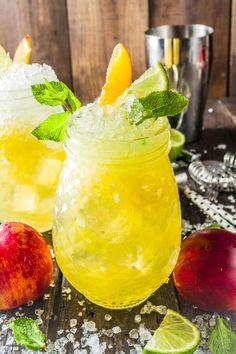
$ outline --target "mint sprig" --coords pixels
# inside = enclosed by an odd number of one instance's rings
[[[188,103],[188,99],[186,97],[175,91],[165,90],[167,91],[157,91],[153,92],[146,96],[142,98],[136,98],[131,105],[130,113],[128,113],[128,117],[131,123],[138,125],[147,119],[153,118],[157,119],[158,117],[169,116],[174,116],[180,113]]]
[[[64,140],[66,125],[69,115],[75,112],[81,105],[80,101],[76,97],[72,91],[62,82],[57,81],[46,81],[42,84],[36,84],[31,86],[33,95],[38,102],[45,105],[52,106],[60,106],[64,107],[65,112],[53,114],[48,117],[38,126],[31,133],[40,140],[52,140],[58,142]]]
[[[62,112],[64,113],[55,114],[51,115],[47,118],[38,126],[32,131],[32,134],[40,140],[50,140],[58,142],[63,141],[65,136],[66,125],[68,118],[70,114],[69,112]]]
[[[42,349],[46,347],[46,339],[44,335],[40,329],[39,328],[37,321],[27,317],[22,317],[8,322],[8,326],[11,330],[12,328],[13,333],[16,343],[22,346],[24,346],[35,351]]]
[[[212,354],[235,353],[236,351],[236,335],[231,329],[229,325],[223,318],[217,316],[216,325],[212,331],[208,340],[207,344],[209,349]]]
[[[80,107],[81,105],[80,101],[76,98],[72,91],[68,88],[66,84],[60,81],[46,81],[42,84],[36,84],[31,86],[33,94],[35,98],[39,103],[50,106],[63,106],[67,112],[73,113],[76,109]]]

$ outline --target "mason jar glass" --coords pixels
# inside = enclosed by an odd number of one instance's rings
[[[143,301],[165,282],[167,282],[177,260],[180,248],[181,232],[181,215],[178,191],[173,172],[168,156],[170,144],[169,124],[167,118],[159,118],[157,128],[153,135],[144,139],[135,139],[121,140],[96,138],[96,134],[82,133],[77,125],[78,121],[72,119],[68,125],[67,136],[65,146],[67,156],[62,171],[57,191],[53,237],[54,248],[57,261],[64,275],[73,286],[91,301],[106,308],[122,308],[131,307]]]
[[[0,222],[12,220],[17,220],[28,224],[42,232],[52,228],[53,210],[56,187],[64,156],[63,144],[37,140],[30,132],[49,115],[61,111],[61,108],[45,106],[38,103],[33,97],[30,89],[20,89],[22,90],[0,91],[0,201]]]

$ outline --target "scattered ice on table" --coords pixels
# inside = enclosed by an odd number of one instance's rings
[[[5,344],[7,346],[11,346],[14,342],[14,337],[12,336],[8,336],[7,340]]]
[[[151,332],[145,327],[145,324],[140,324],[138,331],[139,333],[139,338],[141,345],[145,345],[146,343],[152,336]]]
[[[91,332],[96,332],[97,330],[95,322],[91,321],[89,321],[86,319],[85,318],[83,325],[82,324],[83,334],[85,335]]]
[[[76,327],[72,327],[74,328],[71,328],[70,332],[71,330],[71,333],[75,334],[77,332],[77,328]]]
[[[138,330],[134,328],[135,329],[132,329],[129,333],[129,337],[132,339],[138,339],[139,338],[139,334]]]
[[[127,342],[129,347],[133,348],[131,350],[130,348],[130,353],[133,354],[141,354],[142,352],[142,347],[141,345],[136,343],[133,341],[128,339]]]
[[[37,320],[36,318],[38,325],[44,324],[43,323],[42,317],[41,317],[44,312],[44,310],[42,309],[37,309],[36,308],[35,313],[37,317]]]
[[[107,321],[110,321],[112,318],[113,317],[109,314],[105,314],[104,318],[106,322]]]
[[[50,294],[49,293],[45,293],[43,296],[43,300],[48,300],[50,298]]]
[[[62,294],[62,297],[68,301],[72,300],[71,299],[71,288],[69,287],[62,287],[62,292],[61,290]]]
[[[50,282],[50,287],[55,287],[55,281],[53,279],[51,283]]]
[[[79,301],[78,299],[78,303],[81,307],[82,306],[85,304],[85,300],[81,300]]]
[[[100,335],[104,335],[110,338],[114,335],[113,330],[111,329],[101,329],[100,333],[102,334]]]
[[[152,312],[157,312],[162,315],[165,315],[167,310],[167,307],[163,305],[153,305],[150,301],[146,301],[148,302],[141,308],[140,312],[141,316],[143,314],[150,314]]]
[[[141,315],[136,315],[134,319],[135,324],[136,323],[140,323],[142,319]]]
[[[75,349],[80,347],[80,345],[79,341],[75,341],[73,344],[73,348]]]
[[[25,314],[24,312],[16,311],[15,315],[18,317],[22,317],[26,315]]]
[[[70,326],[71,328],[76,326],[77,324],[77,319],[71,319],[70,322]]]
[[[75,339],[74,334],[73,333],[69,333],[65,336],[67,337],[69,341],[73,343]]]
[[[113,333],[116,334],[117,334],[121,332],[121,328],[118,326],[116,326],[112,328]]]
[[[198,349],[198,353],[201,354],[201,353],[208,354],[207,341],[212,330],[216,322],[216,319],[217,315],[215,312],[213,315],[205,313],[204,314],[195,316],[194,320],[193,318],[193,323],[195,323],[199,330],[201,334],[201,340]]]
[[[214,317],[210,318],[209,323],[210,327],[214,327],[216,324],[216,319],[217,318]]]
[[[36,309],[35,312],[36,315],[40,317],[41,317],[44,312],[44,310],[42,309]]]

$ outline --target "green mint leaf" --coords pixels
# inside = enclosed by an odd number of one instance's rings
[[[39,328],[37,321],[27,317],[22,317],[8,322],[8,325],[10,329],[12,329],[13,333],[16,343],[22,346],[24,346],[35,351],[42,349],[46,347],[46,342],[45,344],[46,339],[43,333],[42,332]]]
[[[71,110],[73,114],[79,107],[80,109],[81,103],[71,90],[68,91],[67,99],[71,107]]]
[[[36,84],[31,86],[33,95],[38,102],[45,105],[54,106],[64,106],[67,111],[74,113],[81,105],[80,101],[76,97],[73,93],[63,82],[57,81],[46,81],[42,84]]]
[[[66,125],[68,118],[70,114],[69,112],[63,112],[61,113],[51,115],[44,120],[40,125],[35,128],[32,132],[33,135],[40,140],[52,140],[58,142],[64,141]]]
[[[33,95],[38,102],[45,105],[54,106],[62,106],[65,108],[66,112],[51,115],[44,121],[32,131],[32,134],[40,140],[44,140],[63,141],[65,133],[65,129],[67,120],[70,113],[74,113],[81,105],[80,101],[76,97],[73,93],[63,82],[51,81],[45,81],[45,83],[33,85],[31,86]]]
[[[62,82],[52,81],[50,82],[46,81],[45,83],[41,84],[36,84],[31,86],[32,92],[35,98],[39,103],[51,106],[55,106],[64,105],[68,95],[68,87]]]
[[[207,344],[209,349],[212,354],[227,354],[235,353],[236,343],[236,335],[231,329],[227,322],[222,318],[217,316],[217,320],[216,325],[212,331],[208,340]]]
[[[177,92],[173,91],[167,91],[156,91],[151,93],[145,97],[135,99],[131,106],[131,109],[128,115],[128,117],[132,123],[137,124],[141,124],[144,120],[152,118],[156,118],[164,116],[174,116],[177,114],[179,114],[188,103],[188,99],[184,96]]]

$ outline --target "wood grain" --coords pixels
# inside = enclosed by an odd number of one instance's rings
[[[231,20],[231,39],[230,52],[229,71],[229,96],[231,96],[235,97],[236,95],[236,0],[232,0]]]
[[[70,36],[72,65],[74,84],[74,89],[83,102],[88,102],[98,96],[104,83],[106,70],[113,48],[117,42],[123,42],[130,52],[133,61],[134,73],[134,78],[144,71],[145,67],[144,32],[148,26],[148,5],[146,0],[121,0],[117,1],[103,0],[92,0],[88,1],[80,0],[68,0],[68,12]]]
[[[229,48],[230,28],[230,9],[231,0],[200,0],[196,1],[182,0],[149,0],[150,12],[150,27],[166,24],[181,24],[200,23],[211,26],[215,29],[214,36],[213,63],[211,79],[209,91],[209,97],[223,97],[227,95],[228,79]]]
[[[35,1],[31,0],[0,0],[0,43],[12,56],[20,40],[28,33],[32,36],[32,62],[46,63],[52,66],[60,79],[71,85],[70,52],[68,32],[66,0],[39,0]]]
[[[234,100],[230,98],[226,98],[222,100],[208,100],[207,105],[205,112],[204,119],[204,129],[208,129],[225,128],[231,129],[236,128],[236,111],[235,100]],[[224,117],[224,119],[221,118]]]

